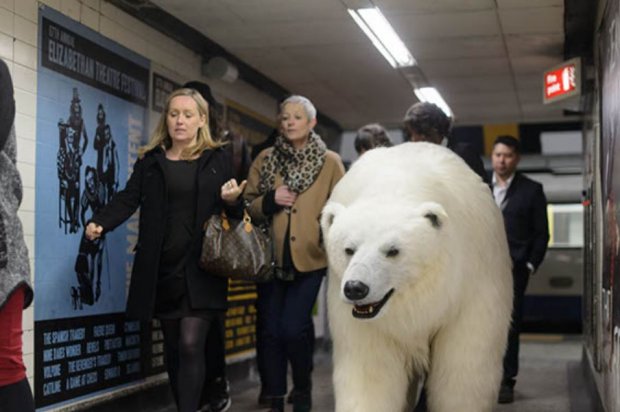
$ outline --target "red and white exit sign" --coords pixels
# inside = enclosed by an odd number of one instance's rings
[[[550,103],[574,96],[579,95],[581,91],[581,74],[580,59],[576,58],[567,61],[544,72],[543,83],[543,101],[545,104]]]

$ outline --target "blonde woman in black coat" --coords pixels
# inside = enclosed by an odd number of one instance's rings
[[[179,89],[171,94],[150,142],[144,147],[124,190],[117,193],[109,204],[91,220],[86,229],[88,239],[95,239],[118,226],[140,208],[139,232],[127,305],[127,317],[147,320],[154,316],[162,321],[169,377],[180,412],[196,412],[199,408],[200,396],[205,374],[205,340],[213,318],[227,308],[227,280],[213,276],[198,267],[201,245],[203,224],[211,215],[220,213],[224,207],[233,215],[239,208],[238,199],[245,186],[245,181],[238,185],[232,174],[231,162],[221,143],[211,138],[208,125],[208,105],[199,93],[192,89]]]

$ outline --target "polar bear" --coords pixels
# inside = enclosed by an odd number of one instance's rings
[[[336,186],[322,214],[321,223],[329,262],[328,311],[334,347],[334,381],[337,412],[401,412],[406,409],[408,386],[421,376],[425,376],[429,410],[433,412],[490,412],[497,399],[512,305],[512,286],[511,263],[501,213],[495,204],[488,186],[456,155],[442,146],[428,143],[407,143],[396,147],[375,149],[363,155]]]

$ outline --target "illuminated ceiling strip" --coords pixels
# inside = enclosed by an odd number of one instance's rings
[[[416,62],[412,55],[384,16],[377,7],[353,10],[348,8],[348,12],[356,23],[390,64],[394,68],[413,66]]]
[[[447,116],[452,117],[453,114],[450,108],[437,90],[433,87],[423,87],[414,89],[416,95],[420,101],[432,103],[438,106]]]

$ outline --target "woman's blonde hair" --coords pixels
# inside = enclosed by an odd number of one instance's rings
[[[209,115],[208,104],[204,98],[196,90],[189,88],[182,88],[174,91],[170,94],[166,101],[165,109],[161,116],[148,144],[141,147],[138,151],[140,158],[149,151],[160,146],[164,151],[172,146],[172,141],[168,133],[167,116],[172,99],[179,96],[188,96],[194,99],[197,105],[198,111],[200,116],[205,116],[206,122],[204,126],[198,129],[197,137],[195,143],[184,149],[181,155],[181,159],[190,159],[199,156],[204,150],[217,148],[222,146],[226,143],[214,139],[211,135],[209,129]]]

